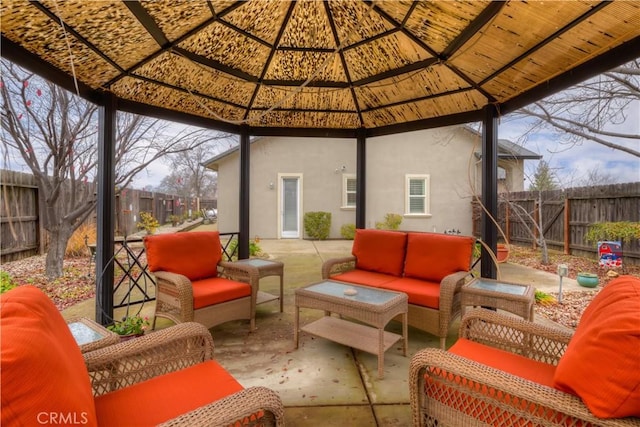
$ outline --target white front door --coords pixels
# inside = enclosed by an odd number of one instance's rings
[[[280,176],[279,188],[280,192],[280,209],[281,213],[280,226],[280,236],[283,238],[300,238],[300,201],[301,175],[283,175]]]

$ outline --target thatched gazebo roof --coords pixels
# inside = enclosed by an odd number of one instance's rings
[[[344,131],[366,128],[371,135],[480,120],[482,107],[492,103],[504,114],[582,76],[612,67],[614,58],[625,56],[634,59],[640,49],[640,1],[597,2],[593,1],[384,1],[334,0],[165,1],[3,0],[1,25],[3,54],[17,62],[42,60],[52,71],[76,78],[84,95],[105,91],[116,95],[120,109],[174,118],[179,114],[212,127],[233,131],[246,124],[253,134],[305,134],[305,130]],[[67,81],[66,86],[75,91],[75,85]]]

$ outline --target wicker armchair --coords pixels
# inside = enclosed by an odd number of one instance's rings
[[[255,330],[255,312],[258,288],[259,273],[256,267],[245,264],[223,261],[219,232],[180,232],[145,236],[144,241],[148,265],[156,280],[156,307],[153,328],[155,328],[155,317],[165,317],[176,323],[195,321],[210,328],[229,321],[246,319],[250,320],[250,330]]]
[[[0,376],[1,400],[0,422],[3,426],[55,424],[95,426],[100,425],[155,425],[164,423],[171,426],[283,425],[283,407],[279,396],[272,390],[262,387],[243,388],[226,370],[213,359],[213,340],[209,331],[201,324],[190,322],[177,325],[135,339],[104,347],[83,354],[65,321],[52,302],[43,292],[32,286],[24,285],[0,295],[0,325],[2,329]]]
[[[513,364],[508,356],[489,353],[483,357],[477,357],[483,347],[518,355],[534,361],[533,376],[553,378],[553,373],[572,339],[572,332],[545,326],[510,316],[483,309],[473,309],[463,318],[460,329],[460,339],[479,344],[467,348],[467,355],[456,354],[456,344],[448,351],[432,348],[424,349],[415,354],[410,363],[410,401],[414,426],[485,426],[489,425],[512,426],[640,426],[640,419],[632,417],[607,419],[596,417],[579,397],[548,385],[544,385],[531,378],[524,378],[501,369],[501,365]]]

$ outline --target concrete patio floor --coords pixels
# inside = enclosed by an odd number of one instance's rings
[[[285,419],[287,426],[411,426],[411,416],[409,403],[408,370],[411,356],[422,348],[439,346],[436,337],[409,327],[409,351],[407,357],[402,356],[402,343],[399,342],[387,351],[384,358],[384,379],[377,377],[377,357],[324,339],[301,333],[299,348],[295,350],[293,341],[294,289],[321,279],[321,265],[324,260],[349,254],[353,241],[261,240],[259,245],[269,258],[284,262],[284,312],[280,313],[276,301],[258,305],[256,317],[257,330],[249,334],[247,321],[229,322],[211,329],[215,344],[215,357],[244,387],[259,385],[271,388],[279,393],[285,406]],[[558,276],[508,263],[500,264],[502,280],[533,284],[538,289],[548,292],[558,292]],[[95,318],[95,301],[89,300],[63,311],[65,317],[83,316]],[[267,277],[260,281],[260,290],[276,294],[279,287],[279,278]],[[322,316],[322,311],[302,309],[301,324],[305,324]],[[585,290],[573,280],[564,278],[563,291]],[[451,345],[457,338],[458,321],[450,329],[447,346]],[[386,329],[400,333],[400,323],[392,322]],[[147,304],[142,313],[153,313],[153,304]],[[159,327],[168,327],[169,323],[159,322]],[[535,321],[545,322],[541,317]]]

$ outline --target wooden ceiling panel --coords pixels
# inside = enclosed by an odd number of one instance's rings
[[[267,80],[278,80],[303,82],[310,78],[314,81],[333,82],[346,82],[347,80],[339,56],[336,54],[328,52],[306,51],[296,51],[286,50],[286,51],[276,51],[264,78]]]
[[[135,71],[135,75],[166,84],[166,85],[181,88],[193,94],[204,95],[231,103],[248,107],[256,85],[238,78],[194,62],[175,53],[164,53],[145,64]]]
[[[251,38],[230,29],[221,23],[216,22],[203,29],[179,44],[179,47],[205,58],[215,61],[228,67],[242,71],[256,77],[260,76],[266,60],[269,56],[270,48]]]
[[[233,121],[238,121],[242,119],[244,113],[243,109],[232,106],[228,104],[193,95],[188,93],[149,82],[129,77],[125,77],[117,82],[112,87],[113,92],[118,96],[125,99],[177,111],[218,120]]]
[[[445,66],[440,63],[426,69],[415,71],[402,75],[366,85],[355,89],[360,105],[364,109],[403,102],[413,99],[427,97],[451,91],[456,91],[465,88],[469,88],[469,84]]]
[[[507,3],[495,18],[456,52],[448,62],[472,78],[475,82],[480,82],[497,71],[506,64],[524,54],[530,49],[539,44],[556,32],[560,28],[563,21],[572,21],[591,9],[591,5],[583,2],[555,2]],[[521,22],[528,22],[522,26]]]
[[[344,54],[347,65],[352,81],[358,80],[383,73],[393,69],[398,68],[433,57],[406,35],[400,32],[396,32],[387,36],[375,39],[367,43],[345,51]]]
[[[354,104],[350,89],[322,88],[308,87],[304,88],[284,87],[275,87],[262,85],[259,90],[253,105],[254,108],[265,109],[276,108],[327,111],[331,110],[346,111],[351,111],[356,112],[356,107]]]
[[[71,76],[73,76],[93,88],[99,88],[103,82],[115,78],[119,73],[119,69],[68,31],[64,31],[59,22],[55,22],[41,9],[33,7],[29,2],[20,0],[2,2],[2,15],[0,23],[3,36],[37,55],[47,62]]]
[[[211,10],[207,2],[202,1],[184,0],[173,0],[170,4],[158,1],[145,1],[140,3],[153,18],[166,37],[171,41],[175,41],[177,39],[213,17]]]
[[[263,1],[261,2],[245,2],[239,7],[224,16],[223,19],[238,28],[272,45],[274,44],[278,33],[277,29],[281,27],[287,11],[289,7],[289,3],[285,1]]]
[[[354,129],[358,128],[360,124],[357,114],[353,113],[337,113],[331,112],[321,113],[317,113],[298,111],[293,112],[287,111],[274,111],[265,114],[259,110],[252,110],[250,114],[250,125],[254,126],[271,127],[303,128],[322,129]]]
[[[406,26],[408,30],[436,52],[441,53],[484,9],[491,2],[487,0],[483,1],[476,0],[472,1],[441,1],[418,3],[407,21]]]

